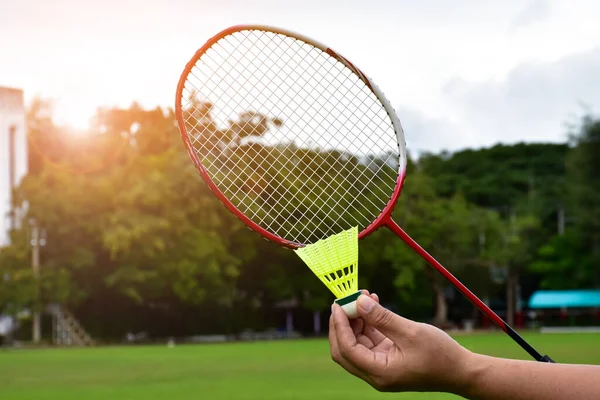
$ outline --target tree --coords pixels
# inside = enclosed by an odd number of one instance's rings
[[[0,252],[0,315],[15,315],[20,311],[33,307],[37,299],[36,292],[36,284],[31,266],[28,249],[27,238],[22,234],[13,233],[11,240],[20,244],[3,248]]]
[[[302,311],[326,311],[333,297],[296,255],[249,232],[202,183],[180,141],[172,110],[145,109],[134,103],[129,108],[99,108],[88,136],[74,137],[51,120],[51,105],[39,100],[29,112],[30,140],[37,149],[32,152],[31,171],[17,191],[17,201],[30,203],[27,217],[34,217],[49,234],[42,254],[43,288],[37,296],[31,279],[30,252],[26,227],[12,232],[14,244],[0,254],[0,272],[10,275],[10,281],[5,278],[0,303],[5,310],[58,301],[76,310],[100,335],[121,335],[124,330],[149,329],[157,335],[176,325],[179,334],[226,331],[235,332],[249,326],[260,328],[276,323],[279,313],[273,306],[283,300],[296,299]],[[581,151],[569,162],[571,173],[588,177],[572,187],[574,203],[567,202],[571,196],[555,197],[561,191],[560,178],[565,147],[561,145],[516,145],[430,156],[409,164],[409,176],[393,218],[428,251],[479,296],[491,295],[496,288],[489,278],[490,265],[510,265],[512,273],[510,291],[534,260],[538,244],[545,244],[537,267],[566,272],[564,265],[578,263],[577,282],[589,282],[592,259],[572,256],[591,252],[593,242],[577,239],[589,234],[596,226],[570,224],[565,237],[548,241],[556,226],[556,204],[560,199],[571,217],[575,209],[590,210],[591,199],[586,187],[594,185],[588,141],[573,146]],[[338,151],[303,147],[293,143],[270,145],[266,132],[281,129],[283,121],[248,110],[217,127],[210,103],[194,102],[185,119],[196,128],[192,140],[204,166],[226,194],[256,220],[282,236],[310,242],[331,232],[340,219],[354,223],[371,222],[387,201],[398,167],[385,153],[362,158]],[[449,286],[445,279],[388,230],[380,229],[359,244],[360,286],[380,293],[382,300],[406,315],[425,319],[435,310],[434,323],[444,326],[451,319],[465,314],[463,305],[449,297]],[[101,322],[110,315],[114,328]],[[547,286],[557,282],[548,272]],[[511,209],[518,215],[511,224]]]
[[[539,240],[541,227],[538,219],[532,215],[517,216],[513,215],[510,220],[504,233],[505,237],[505,244],[499,253],[499,257],[500,265],[504,265],[507,271],[506,290],[507,314],[507,323],[510,325],[514,324],[514,316],[516,309],[516,288],[519,283],[521,274],[528,269],[528,268],[535,259],[537,250],[540,245]]]
[[[486,237],[487,252],[496,269],[509,268],[507,272],[506,291],[509,319],[512,320],[515,288],[519,281],[527,283],[522,292],[525,296],[537,288],[539,277],[531,275],[531,271],[528,267],[535,259],[538,248],[556,234],[557,215],[567,202],[565,186],[567,182],[565,160],[570,147],[566,144],[520,143],[513,145],[497,145],[490,148],[462,150],[452,154],[426,155],[421,161],[422,168],[433,177],[437,193],[446,198],[458,192],[463,193],[468,201],[486,209],[494,210],[501,218],[500,223],[495,230],[501,237],[491,241]],[[523,227],[534,220],[535,226]]]
[[[572,229],[574,234],[580,242],[587,255],[585,264],[597,271],[593,279],[587,282],[588,286],[600,284],[600,273],[597,267],[600,263],[600,175],[597,171],[600,171],[600,120],[591,116],[587,116],[583,119],[578,131],[571,135],[571,143],[573,148],[567,159],[568,192],[570,199],[570,206],[567,212],[574,218]]]
[[[140,304],[168,302],[175,298],[182,302],[198,305],[210,299],[230,308],[235,296],[235,283],[247,250],[232,242],[243,225],[227,212],[201,181],[180,144],[172,113],[158,109],[146,111],[134,104],[130,109],[104,109],[98,111],[91,131],[84,142],[70,137],[43,112],[41,102],[30,114],[30,137],[57,144],[49,154],[33,153],[35,171],[26,177],[17,191],[18,201],[27,201],[29,205],[27,218],[35,218],[48,232],[48,244],[44,249],[41,260],[42,281],[46,289],[42,290],[39,298],[29,291],[25,280],[30,278],[29,248],[26,229],[14,232],[15,237],[24,237],[2,252],[1,271],[15,268],[23,272],[10,274],[10,282],[19,292],[4,290],[2,304],[15,304],[19,307],[56,302],[75,307],[96,296],[116,296],[117,292]]]
[[[584,288],[593,286],[597,278],[596,274],[597,268],[595,268],[592,260],[589,256],[589,251],[579,237],[573,230],[569,230],[566,234],[553,236],[547,243],[540,247],[535,262],[533,262],[530,269],[541,277],[540,287],[545,289],[558,290]]]
[[[484,263],[479,252],[477,223],[482,211],[471,205],[459,194],[449,198],[442,198],[437,195],[432,178],[417,170],[412,173],[409,184],[404,189],[394,213],[394,218],[417,242],[437,259],[450,271],[457,276],[466,275],[471,268],[480,269]],[[377,233],[377,244],[372,243],[379,248],[376,256],[373,249],[371,257],[378,257],[383,262],[389,263],[396,272],[394,282],[401,296],[409,297],[415,294],[420,295],[424,293],[422,285],[424,276],[433,295],[435,306],[434,323],[440,326],[446,326],[448,322],[448,310],[446,290],[449,284],[444,277],[407,246],[400,244],[398,238],[391,238],[386,232]]]

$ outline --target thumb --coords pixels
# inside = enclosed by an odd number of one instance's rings
[[[402,317],[383,307],[368,296],[362,295],[357,300],[357,307],[359,314],[365,322],[376,329],[389,338],[393,340],[400,337],[403,333],[413,322]]]

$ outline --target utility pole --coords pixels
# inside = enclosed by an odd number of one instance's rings
[[[39,299],[40,291],[40,247],[45,246],[45,232],[40,230],[36,220],[31,218],[30,223],[32,228],[31,233],[32,259],[32,266],[34,278],[36,281],[36,300]],[[35,309],[34,308],[33,313],[32,340],[34,344],[38,344],[41,340],[41,315],[39,310]]]
[[[16,127],[12,125],[9,129],[9,178],[10,200],[10,224],[9,228],[11,231],[16,228],[16,218],[14,206],[13,192],[16,186],[16,156],[15,152],[16,132]]]

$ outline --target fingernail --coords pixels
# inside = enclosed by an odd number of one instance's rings
[[[372,310],[375,305],[375,303],[373,299],[368,296],[362,295],[358,298],[357,302],[358,306],[366,313],[368,313]]]

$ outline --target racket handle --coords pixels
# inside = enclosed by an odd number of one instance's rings
[[[548,355],[544,355],[541,360],[543,362],[554,363],[556,362],[552,360]]]
[[[518,344],[537,361],[542,362],[555,362],[547,356],[543,356],[527,342],[503,320],[474,294],[463,284],[455,277],[440,263],[426,251],[399,226],[389,218],[386,223],[387,227],[400,237],[403,241],[440,273],[468,299],[493,321],[496,325],[506,333]]]

